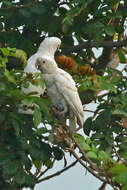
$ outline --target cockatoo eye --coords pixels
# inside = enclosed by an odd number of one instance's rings
[[[45,64],[46,62],[47,61],[43,61],[41,62]]]

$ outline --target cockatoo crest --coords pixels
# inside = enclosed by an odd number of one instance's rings
[[[38,52],[42,52],[44,56],[46,54],[47,55],[48,54],[50,56],[54,57],[54,54],[57,49],[59,49],[59,48],[61,44],[61,40],[59,38],[55,37],[47,37],[49,38],[45,38],[45,39],[40,45],[38,49]]]

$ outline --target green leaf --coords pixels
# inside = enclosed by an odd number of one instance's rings
[[[115,30],[114,26],[110,26],[108,25],[104,27],[105,32],[110,36],[113,36],[115,32]]]
[[[21,101],[22,103],[23,104],[27,106],[28,106],[32,105],[33,101],[33,99],[31,97],[29,98],[30,97],[26,98]]]
[[[9,82],[16,84],[16,81],[13,75],[11,75],[11,74],[6,68],[4,73],[7,78]]]
[[[30,187],[32,188],[30,189],[33,189],[35,185],[36,181],[34,176],[30,175],[25,175],[25,183]]]
[[[42,122],[42,116],[40,110],[36,105],[34,108],[34,114],[33,118],[34,124],[36,127]]]
[[[97,156],[95,152],[89,151],[87,154],[87,156],[91,159],[97,159]]]
[[[72,15],[67,15],[63,20],[62,22],[63,26],[62,27],[63,33],[67,33],[67,31],[68,31],[70,26],[73,24],[73,20],[74,20]]]
[[[85,122],[83,127],[84,133],[88,136],[89,136],[92,126],[92,118],[90,116]]]
[[[120,59],[120,63],[126,63],[126,59],[125,54],[124,52],[120,50],[118,53],[119,59]]]
[[[6,118],[6,112],[0,112],[0,124],[4,122]]]
[[[27,63],[27,56],[26,52],[20,49],[16,49],[15,52],[14,56],[18,58],[25,64]]]
[[[81,135],[79,134],[75,134],[73,135],[76,141],[80,147],[83,151],[87,151],[91,150],[90,146],[86,143],[84,137]]]
[[[47,128],[43,127],[39,128],[35,131],[36,136],[37,135],[39,135],[44,134],[48,132]]]
[[[19,13],[21,13],[23,17],[29,18],[31,15],[29,11],[27,10],[29,9],[19,9]]]
[[[19,124],[16,120],[12,119],[11,124],[12,122],[13,127],[15,130],[16,137],[17,135],[18,137],[20,133],[20,129]]]
[[[115,115],[123,115],[127,117],[127,112],[124,111],[119,109],[114,109],[116,110],[112,110],[112,114]]]
[[[42,160],[33,160],[33,163],[38,170],[40,170],[42,166],[43,163]]]
[[[25,173],[21,170],[19,170],[16,174],[14,178],[15,182],[22,185],[23,184],[25,183],[25,174],[24,176]]]
[[[6,86],[4,82],[5,81],[1,82],[0,83],[0,92],[5,91],[6,90]]]
[[[12,174],[10,175],[14,174],[13,175],[17,172],[18,168],[18,167],[14,162],[8,161],[6,165],[4,167],[4,174]]]
[[[45,166],[49,168],[52,168],[53,166],[53,162],[50,160],[46,160],[45,162]]]
[[[100,160],[104,160],[109,158],[109,156],[106,152],[102,151],[99,151],[98,153],[98,157]]]
[[[120,174],[114,177],[114,180],[119,183],[123,183],[121,184],[126,185],[127,188],[127,171],[126,171],[124,172],[123,172]]]
[[[12,3],[11,2],[6,0],[5,2],[4,0],[4,4],[8,6],[9,7],[13,6],[12,5]]]
[[[48,100],[33,96],[32,98],[35,104],[36,103],[39,107],[40,109],[44,114],[45,115],[50,119],[51,118],[51,114],[50,114],[48,106],[49,102]]]
[[[3,54],[5,56],[9,56],[10,54],[10,52],[8,48],[0,48],[0,50]]]
[[[61,160],[63,158],[64,154],[62,150],[58,147],[53,147],[53,152],[56,160]]]
[[[123,164],[119,164],[121,165],[116,164],[115,166],[109,169],[109,172],[116,175],[120,174],[124,172],[127,172],[127,167]]]
[[[52,150],[51,146],[47,143],[43,142],[41,142],[41,145],[42,151],[44,155],[45,161],[50,159],[52,155]]]
[[[47,12],[47,8],[43,5],[38,3],[39,4],[35,4],[35,5],[30,7],[30,10],[31,12],[36,14],[39,15],[43,14]]]
[[[123,186],[122,186],[121,190],[127,190],[127,185]]]

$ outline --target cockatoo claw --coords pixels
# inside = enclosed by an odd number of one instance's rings
[[[58,119],[62,118],[60,117],[64,118],[65,116],[66,111],[65,111],[63,106],[60,102],[59,104],[52,104],[51,106],[51,110],[54,116]]]
[[[57,110],[61,112],[62,111],[63,113],[64,109],[64,108],[62,104],[60,103],[56,104],[51,104],[51,107],[55,107]]]

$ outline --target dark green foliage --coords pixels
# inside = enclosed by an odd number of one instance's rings
[[[47,111],[48,109],[46,103],[44,101],[31,96],[30,97],[24,94],[21,90],[21,85],[25,79],[22,75],[22,71],[17,70],[8,71],[4,62],[5,58],[0,57],[2,61],[0,64],[1,69],[0,72],[0,81],[1,85],[0,90],[0,146],[0,189],[16,189],[24,187],[29,187],[33,188],[36,184],[36,180],[35,176],[31,171],[34,162],[41,161],[41,165],[46,165],[47,167],[47,162],[53,158],[52,153],[52,149],[48,142],[44,142],[45,140],[39,131],[40,129],[36,126],[42,121],[42,117],[41,112],[43,106]],[[34,113],[34,117],[30,115],[24,115],[19,112],[19,108],[23,108],[23,106],[29,106],[30,103],[35,103],[39,106],[35,108]],[[11,51],[5,49],[1,49],[5,57],[11,54]],[[48,132],[46,129],[45,132],[43,127],[43,134]],[[46,116],[49,112],[43,112]]]
[[[62,150],[58,147],[54,147],[53,150],[54,155],[56,160],[61,160],[63,158],[64,154]]]

